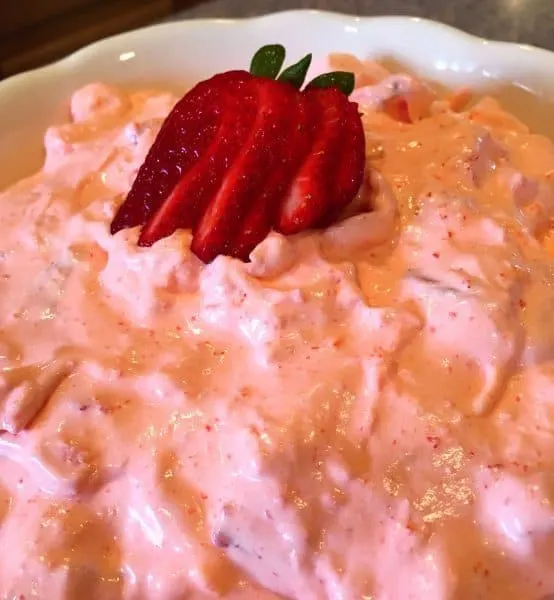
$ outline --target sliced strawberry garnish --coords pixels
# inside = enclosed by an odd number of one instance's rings
[[[257,94],[257,113],[252,129],[241,151],[230,166],[219,190],[212,201],[194,232],[192,247],[195,254],[205,262],[209,262],[219,254],[224,253],[233,255],[237,252],[233,247],[233,239],[238,231],[244,231],[243,220],[253,207],[256,212],[262,213],[268,210],[263,197],[267,189],[268,179],[275,169],[280,169],[286,155],[285,151],[292,133],[293,117],[296,113],[298,92],[291,86],[268,79],[253,78],[250,84]],[[281,173],[282,178],[287,173]]]
[[[300,93],[311,59],[311,54],[286,70],[274,81],[284,61],[284,47],[275,45],[262,48],[252,60],[251,73],[236,71],[222,74],[198,85],[178,103],[164,124],[125,202],[118,212],[111,226],[112,234],[125,227],[143,225],[138,242],[145,247],[183,227],[193,231],[192,251],[206,263],[221,253],[245,260],[273,227],[286,234],[324,225],[337,216],[354,197],[361,185],[364,165],[364,136],[358,108],[347,99],[355,84],[352,73],[336,72],[318,76]]]
[[[222,113],[223,119],[206,152],[180,180],[167,198],[144,226],[139,237],[139,246],[149,246],[162,238],[171,235],[177,228],[194,228],[202,217],[209,204],[217,193],[231,164],[243,148],[248,139],[256,116],[257,98],[251,83],[256,80],[249,75],[247,80],[235,80],[227,85],[223,95]]]
[[[217,75],[197,85],[177,103],[165,121],[156,139],[139,171],[125,202],[121,205],[111,225],[112,235],[122,229],[142,225],[161,205],[169,196],[179,181],[208,150],[212,141],[219,131],[226,113],[225,108],[229,95],[251,77],[246,71],[233,71]]]
[[[268,175],[264,191],[260,198],[255,202],[246,216],[237,235],[231,245],[230,254],[242,260],[247,260],[250,253],[269,233],[277,214],[282,199],[290,187],[290,183],[310,149],[313,135],[313,116],[309,108],[309,104],[303,94],[297,93],[295,109],[288,114],[280,139],[276,140],[275,156],[279,157],[279,162]]]
[[[291,186],[289,195],[280,207],[274,227],[283,234],[292,234],[316,226],[318,222],[326,213],[331,203],[334,175],[339,158],[341,133],[343,126],[343,95],[338,89],[332,88],[323,89],[316,88],[307,90],[305,94],[315,117],[315,136],[308,155],[298,172]]]

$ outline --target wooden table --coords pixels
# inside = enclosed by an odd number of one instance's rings
[[[165,18],[195,3],[195,0],[8,0],[4,2],[0,1],[2,8],[2,17],[0,21],[0,78],[54,61],[85,45],[107,36],[138,27],[147,25]]]

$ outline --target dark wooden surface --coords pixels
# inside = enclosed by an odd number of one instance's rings
[[[195,0],[0,0],[2,7],[2,17],[0,21],[0,77],[4,77],[54,61],[88,44],[107,36],[162,20],[170,15],[191,5]]]

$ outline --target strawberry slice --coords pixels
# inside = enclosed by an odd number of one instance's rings
[[[142,225],[161,205],[171,193],[179,181],[208,150],[212,141],[221,127],[229,94],[246,82],[251,76],[243,71],[233,71],[217,75],[198,84],[177,103],[165,121],[158,135],[138,173],[134,183],[125,201],[120,207],[111,224],[111,233],[115,234],[122,229]]]
[[[316,226],[319,220],[325,215],[332,203],[333,179],[340,153],[340,143],[344,122],[344,96],[337,88],[313,88],[304,92],[315,116],[315,136],[309,153],[295,177],[288,196],[279,208],[275,224],[276,230],[284,234],[292,234]]]
[[[321,227],[327,226],[337,219],[343,211],[352,201],[361,188],[364,177],[365,165],[365,135],[357,104],[349,101],[343,95],[343,108],[342,131],[340,146],[339,160],[336,171],[335,180],[328,210],[319,223]]]
[[[246,217],[238,234],[231,245],[231,255],[244,261],[248,259],[250,252],[269,234],[283,196],[287,193],[291,181],[310,150],[313,136],[313,117],[309,108],[309,104],[303,94],[297,94],[295,110],[288,115],[288,122],[285,126],[288,132],[281,135],[282,147],[274,149],[282,157],[280,162],[268,178],[264,192],[258,201],[254,203]]]
[[[228,79],[226,84],[220,95],[222,117],[219,128],[205,152],[188,171],[183,175],[169,195],[143,227],[138,242],[140,246],[150,246],[161,238],[169,236],[178,228],[194,228],[219,188],[233,159],[239,154],[247,140],[252,126],[254,122],[257,100],[251,89],[251,84],[254,78],[245,73],[239,73],[236,78]],[[199,108],[198,113],[202,115],[203,109]]]
[[[222,253],[232,255],[243,254],[250,250],[268,234],[267,224],[261,229],[269,209],[268,203],[272,196],[268,179],[277,170],[280,174],[281,179],[286,181],[290,177],[286,171],[291,158],[287,154],[287,148],[295,128],[299,93],[292,86],[264,78],[253,78],[249,85],[254,89],[257,96],[257,110],[254,124],[242,149],[230,166],[219,190],[194,231],[192,250],[203,262],[209,262]],[[244,235],[236,247],[232,242],[239,231]],[[253,223],[245,225],[243,221],[247,216]],[[271,225],[271,218],[266,221]]]

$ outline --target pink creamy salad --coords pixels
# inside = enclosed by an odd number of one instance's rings
[[[443,99],[419,80],[346,56],[332,56],[332,66],[354,68],[367,136],[368,185],[359,199],[374,208],[326,229],[286,238],[273,233],[255,249],[248,265],[223,256],[205,267],[189,250],[190,232],[181,231],[147,249],[136,247],[137,229],[111,236],[107,228],[176,97],[155,91],[128,92],[101,84],[88,85],[71,96],[71,121],[46,131],[44,167],[0,195],[0,599],[7,600],[201,600],[218,596],[231,600],[476,600],[539,600],[554,592],[554,242],[549,229],[554,215],[554,144],[534,134],[490,97],[466,109],[464,92]],[[390,98],[405,99],[412,123],[400,123],[384,111]]]

